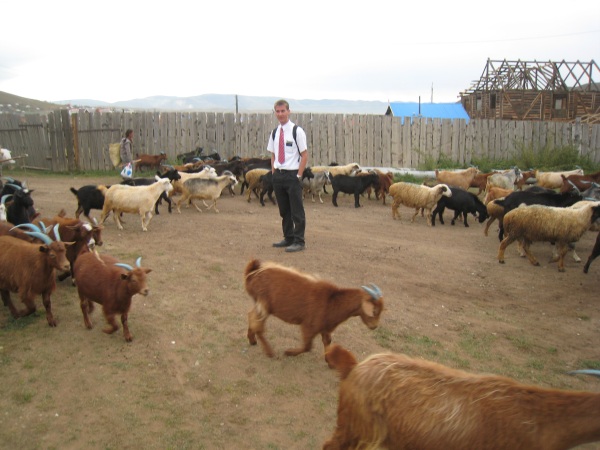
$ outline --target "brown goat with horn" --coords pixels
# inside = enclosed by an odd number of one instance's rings
[[[374,285],[357,288],[343,288],[290,268],[270,262],[262,263],[254,258],[245,267],[245,289],[255,302],[248,316],[248,338],[251,345],[255,345],[258,339],[268,357],[274,357],[274,352],[264,336],[265,323],[270,314],[288,323],[300,325],[302,336],[302,346],[284,351],[287,356],[294,356],[311,350],[313,338],[320,334],[325,348],[331,343],[331,335],[336,327],[351,317],[359,316],[369,329],[374,329],[378,326],[380,315],[385,307],[380,289]]]

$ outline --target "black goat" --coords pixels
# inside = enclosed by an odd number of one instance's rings
[[[488,218],[487,208],[475,194],[457,187],[449,186],[452,193],[451,197],[442,196],[432,214],[432,226],[435,226],[435,217],[439,214],[439,222],[444,225],[443,214],[446,208],[454,210],[454,216],[450,224],[455,226],[455,222],[462,213],[464,226],[469,227],[467,220],[468,212],[477,216],[479,223],[483,223]]]
[[[355,208],[360,208],[359,198],[362,193],[365,192],[368,187],[372,187],[377,190],[379,186],[379,175],[373,171],[369,171],[364,175],[357,176],[337,175],[332,178],[332,186],[333,190],[332,201],[333,205],[337,208],[337,196],[339,192],[350,194],[354,194],[355,202]]]
[[[183,165],[191,162],[195,162],[195,160],[198,160],[201,155],[203,151],[203,147],[198,147],[193,151],[192,151],[176,155],[177,160],[182,161]]]
[[[31,196],[32,191],[25,188],[21,188],[14,191],[12,195],[11,201],[6,203],[6,213],[7,221],[14,225],[18,225],[31,222],[40,214],[35,211],[34,202]]]
[[[533,191],[530,189],[523,191],[516,191],[510,194],[503,199],[494,200],[495,203],[504,208],[504,215],[523,204],[528,205],[540,205],[558,207],[568,207],[583,199],[580,193],[573,191],[562,193],[557,193],[553,191]],[[501,243],[504,238],[504,231],[502,217],[499,221],[499,239]]]
[[[78,204],[75,214],[77,219],[83,213],[90,223],[93,223],[93,219],[89,216],[91,209],[95,209],[102,210],[104,203],[104,197],[106,190],[111,186],[99,185],[85,185],[77,189],[71,187],[70,190],[77,198]]]

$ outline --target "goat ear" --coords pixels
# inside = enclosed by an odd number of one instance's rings
[[[121,273],[120,278],[123,280],[127,280],[129,278],[129,274],[127,273]]]
[[[374,317],[374,304],[371,298],[370,297],[367,299],[363,300],[362,305],[362,309],[365,314],[370,317]]]

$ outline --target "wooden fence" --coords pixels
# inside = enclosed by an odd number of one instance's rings
[[[273,114],[246,114],[191,112],[116,112],[106,113],[81,111],[74,115],[65,110],[58,110],[46,115],[0,115],[0,145],[11,150],[14,156],[29,155],[18,162],[25,167],[60,172],[67,171],[114,170],[108,155],[109,144],[120,140],[127,128],[134,129],[134,152],[152,154],[166,153],[170,162],[176,163],[176,155],[202,147],[206,155],[216,150],[224,159],[237,155],[244,157],[265,155],[269,134],[278,124]],[[600,124],[487,120],[464,120],[409,118],[373,115],[313,114],[293,114],[291,119],[306,130],[311,165],[356,162],[364,166],[407,168],[417,168],[424,162],[438,161],[440,156],[466,167],[475,158],[508,159],[516,152],[526,149],[536,150],[573,146],[595,163],[600,163]]]

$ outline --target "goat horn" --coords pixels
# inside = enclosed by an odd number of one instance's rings
[[[20,190],[24,189],[22,187],[12,183],[7,183],[6,186],[10,186],[14,188],[15,189]]]
[[[582,370],[578,370],[567,372],[567,373],[571,375],[580,374],[594,375],[595,376],[600,377],[600,370],[590,369],[580,369]]]
[[[7,195],[3,195],[1,199],[1,204],[5,204],[5,203],[8,198],[14,196],[11,194],[5,194]]]
[[[25,234],[39,239],[43,241],[45,244],[50,245],[52,244],[52,241],[47,235],[40,232],[25,232]]]
[[[42,233],[42,231],[39,227],[32,223],[22,223],[24,224],[19,224],[14,226],[10,231],[11,231],[16,228],[20,228],[25,227],[29,228],[36,232],[41,233]]]
[[[379,287],[373,283],[370,283],[370,285],[377,294],[379,299],[382,295],[382,293]]]
[[[141,267],[141,261],[142,257],[141,256],[137,258],[136,263],[135,263],[138,268]]]
[[[8,181],[9,183],[13,183],[15,180],[13,178],[6,176],[5,176],[1,177],[1,178]]]
[[[57,241],[61,241],[61,238],[59,232],[59,224],[56,224],[53,228],[55,236],[55,240]]]
[[[39,227],[43,233],[48,234],[49,230],[48,230],[45,225],[41,220],[39,223]]]
[[[132,272],[133,268],[131,265],[125,263],[115,263],[114,265],[125,269]]]
[[[363,285],[363,286],[360,287],[365,290],[372,298],[373,300],[377,300],[379,297],[379,296],[376,291],[375,292],[372,288]]]

